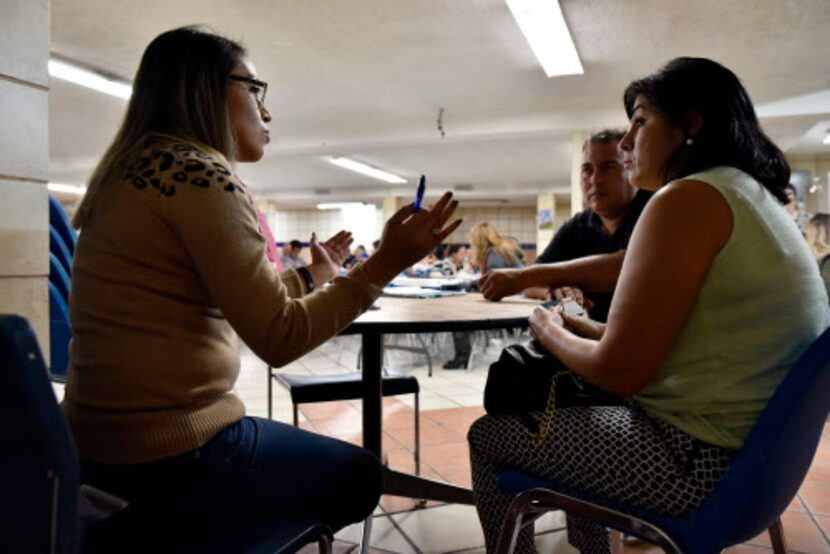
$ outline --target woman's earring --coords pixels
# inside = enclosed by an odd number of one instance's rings
[[[694,143],[693,139],[691,137],[686,139],[685,144],[687,146],[692,146]]]

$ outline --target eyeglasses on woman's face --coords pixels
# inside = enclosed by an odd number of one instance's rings
[[[266,82],[245,76],[237,75],[230,75],[230,80],[241,82],[247,84],[250,92],[254,95],[255,100],[260,108],[264,108],[264,103],[268,86]]]

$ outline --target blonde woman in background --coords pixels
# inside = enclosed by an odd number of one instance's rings
[[[480,223],[472,227],[470,231],[471,247],[471,261],[473,266],[479,268],[483,275],[495,269],[523,267],[523,255],[519,246],[514,240],[504,237],[489,223]]]
[[[511,239],[501,236],[490,223],[481,223],[473,226],[470,231],[471,248],[470,263],[473,268],[479,269],[482,275],[496,269],[513,268],[520,268],[524,266],[522,252],[518,244]],[[468,365],[471,352],[470,334],[466,332],[453,332],[453,339],[455,356],[444,364],[444,369],[465,369]]]

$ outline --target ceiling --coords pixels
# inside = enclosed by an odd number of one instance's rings
[[[787,152],[830,152],[820,141],[830,125],[830,4],[825,0],[560,0],[586,74],[547,79],[502,0],[145,0],[141,2],[90,0],[51,0],[51,49],[54,54],[130,79],[147,44],[159,33],[183,24],[205,23],[246,45],[260,78],[269,82],[267,105],[273,114],[272,141],[260,163],[240,165],[239,172],[261,197],[289,207],[338,200],[376,201],[390,195],[410,196],[419,174],[427,174],[432,192],[469,184],[459,196],[471,199],[495,198],[516,204],[534,203],[537,192],[566,193],[569,187],[573,133],[626,125],[620,94],[630,80],[652,72],[673,56],[687,55],[712,57],[731,68],[741,78],[756,103],[765,129]],[[85,181],[119,124],[126,102],[53,79],[50,85],[50,180],[78,185]],[[348,156],[408,178],[407,185],[388,185],[326,163],[326,156]],[[444,109],[442,138],[436,124],[440,108]]]

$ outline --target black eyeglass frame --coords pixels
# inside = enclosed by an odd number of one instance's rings
[[[261,88],[261,93],[254,93],[256,101],[261,108],[264,107],[264,104],[268,87],[268,83],[251,77],[236,75],[230,75],[229,78],[231,80],[250,84]]]

